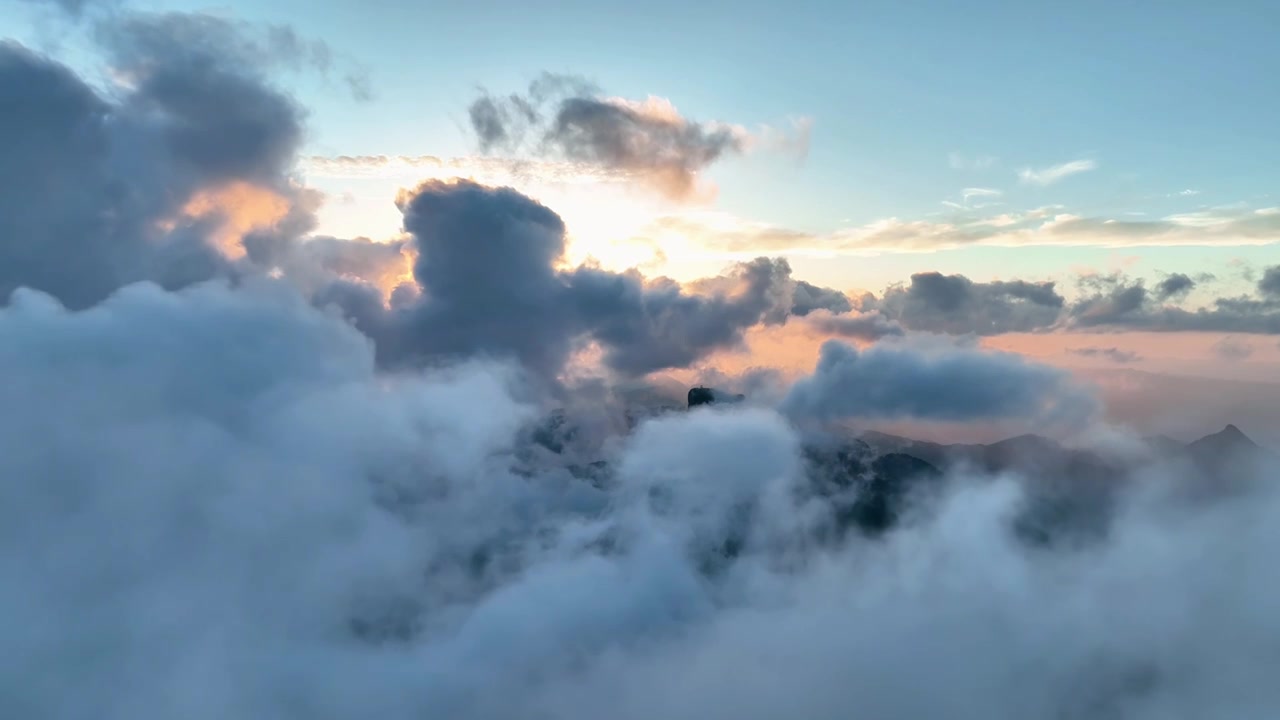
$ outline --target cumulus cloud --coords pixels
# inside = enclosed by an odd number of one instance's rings
[[[1162,280],[1156,287],[1156,297],[1161,301],[1184,298],[1196,285],[1196,281],[1187,275],[1180,273],[1174,273]]]
[[[1193,331],[1268,334],[1280,334],[1280,302],[1265,295],[1264,279],[1257,284],[1260,296],[1218,297],[1210,305],[1191,310],[1163,303],[1160,295],[1163,285],[1154,293],[1146,288],[1144,282],[1117,274],[1106,276],[1090,276],[1081,279],[1082,296],[1068,307],[1067,325],[1074,327],[1106,327],[1120,329],[1127,328],[1161,332]]]
[[[825,310],[834,313],[846,313],[852,311],[852,304],[847,295],[842,292],[833,289],[820,287],[804,281],[796,281],[792,301],[791,313],[803,317],[814,311]]]
[[[739,265],[729,276],[705,281],[692,293],[663,278],[562,268],[566,229],[557,214],[513,190],[463,183],[434,182],[400,199],[408,239],[389,243],[309,237],[321,199],[292,178],[306,113],[263,74],[280,66],[314,63],[320,51],[285,31],[256,32],[249,26],[208,16],[119,12],[97,26],[95,37],[127,84],[110,97],[101,95],[67,68],[10,42],[0,47],[0,83],[21,100],[0,122],[0,152],[6,160],[0,195],[0,297],[22,286],[48,292],[73,309],[90,307],[129,283],[149,280],[171,290],[217,277],[241,279],[270,273],[282,275],[320,305],[337,307],[377,343],[379,359],[392,366],[420,365],[480,353],[517,359],[544,377],[554,377],[571,354],[594,342],[602,347],[611,370],[632,375],[683,365],[740,342],[745,329],[819,308],[848,308],[843,294],[792,280],[786,262],[763,260]]]
[[[1082,159],[1063,163],[1039,169],[1025,168],[1019,171],[1019,179],[1026,184],[1045,186],[1050,185],[1070,176],[1096,169],[1097,165],[1096,161],[1088,159]]]
[[[1036,420],[1068,409],[1073,412],[1090,409],[1086,395],[1072,386],[1065,372],[1030,363],[1019,355],[959,349],[930,354],[891,346],[874,346],[864,352],[835,340],[823,344],[820,358],[813,374],[795,383],[782,405],[783,411],[797,418],[864,418],[891,419],[914,418],[944,421],[1021,418]]]
[[[414,257],[412,280],[403,288],[405,302],[387,308],[376,289],[359,280],[337,280],[317,294],[323,302],[339,306],[356,325],[376,340],[383,364],[402,367],[479,354],[517,360],[546,379],[555,378],[573,352],[593,344],[601,350],[604,365],[613,372],[637,376],[664,369],[686,367],[716,351],[739,346],[747,329],[763,324],[780,324],[823,308],[850,309],[849,298],[836,291],[793,280],[786,260],[763,258],[735,265],[727,274],[682,285],[666,278],[646,278],[635,270],[619,273],[592,266],[562,268],[566,241],[564,224],[555,212],[515,190],[460,181],[429,181],[401,198],[405,229],[412,237],[405,251]]]
[[[149,279],[171,288],[234,272],[233,262],[243,253],[239,236],[250,231],[297,236],[311,229],[316,197],[292,183],[288,173],[302,137],[302,109],[263,78],[259,66],[280,49],[276,45],[240,42],[234,28],[202,16],[121,14],[99,27],[98,38],[129,86],[116,96],[105,98],[64,66],[11,42],[0,44],[0,86],[17,108],[0,119],[0,155],[6,159],[0,194],[0,298],[23,286],[44,290],[77,308],[91,305],[126,283]]]
[[[1057,321],[1066,300],[1057,293],[1054,282],[1031,282],[1019,280],[980,283],[958,274],[946,275],[936,272],[914,273],[907,287],[890,287],[872,306],[909,329],[933,332],[987,335],[1038,330],[1051,326]]]
[[[885,337],[900,336],[905,332],[902,326],[878,311],[837,313],[824,310],[819,310],[806,317],[808,324],[819,332],[839,337],[868,341],[875,341]]]
[[[1268,298],[1276,300],[1280,300],[1280,265],[1265,268],[1262,278],[1257,282],[1257,286],[1262,295]]]
[[[668,100],[652,96],[641,102],[604,96],[595,85],[581,78],[543,73],[523,92],[498,97],[485,92],[470,105],[468,115],[482,151],[520,152],[527,150],[630,173],[675,200],[688,200],[699,194],[698,174],[722,157],[742,153],[753,144],[762,143],[788,148],[802,156],[807,150],[810,122],[795,122],[795,137],[770,128],[757,138],[743,127],[716,122],[696,122],[683,117]]]

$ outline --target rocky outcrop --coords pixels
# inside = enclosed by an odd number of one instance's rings
[[[687,406],[691,409],[698,406],[721,403],[738,403],[745,400],[745,394],[731,394],[712,388],[699,386],[690,389],[688,393]]]

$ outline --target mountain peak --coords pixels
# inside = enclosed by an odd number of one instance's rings
[[[1234,424],[1227,424],[1221,431],[1207,436],[1196,442],[1212,441],[1216,444],[1242,445],[1257,446],[1254,442]]]
[[[1240,453],[1250,454],[1262,449],[1233,424],[1228,424],[1223,430],[1196,440],[1187,446],[1194,454],[1206,458],[1220,458]]]

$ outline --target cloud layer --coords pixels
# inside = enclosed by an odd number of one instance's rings
[[[877,540],[820,541],[832,516],[810,491],[800,438],[782,416],[764,409],[701,410],[648,421],[616,446],[614,479],[594,486],[557,466],[521,469],[521,431],[538,413],[518,370],[474,361],[424,374],[381,375],[367,339],[278,283],[201,286],[174,293],[149,284],[130,286],[90,310],[69,313],[47,296],[24,290],[0,314],[0,368],[5,374],[0,431],[0,605],[9,621],[0,706],[4,714],[59,718],[419,716],[588,718],[846,716],[852,706],[880,716],[1163,717],[1190,709],[1226,718],[1254,718],[1280,702],[1265,661],[1276,639],[1269,617],[1280,593],[1267,570],[1279,544],[1273,483],[1245,484],[1246,494],[1188,505],[1176,466],[1151,463],[1099,542],[1077,550],[1028,547],[1010,524],[1028,497],[1017,479],[952,477],[933,509]],[[1055,377],[1018,361],[963,357],[924,362],[896,351],[860,353],[832,344],[817,371],[855,412],[938,412],[966,417],[1022,411],[1040,402],[1015,382],[1054,383]],[[950,381],[976,367],[1001,393]],[[833,397],[801,384],[791,401],[805,408]]]

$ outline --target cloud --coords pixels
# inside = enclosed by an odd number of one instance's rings
[[[1077,356],[1093,358],[1104,358],[1116,363],[1123,364],[1132,363],[1142,359],[1138,353],[1124,350],[1114,347],[1082,347],[1080,348],[1068,348],[1067,352]]]
[[[796,120],[791,136],[771,128],[755,138],[743,127],[716,122],[696,122],[683,117],[668,100],[652,96],[642,101],[603,96],[594,85],[580,78],[544,73],[533,82],[526,93],[501,97],[484,93],[469,106],[468,115],[482,151],[534,152],[632,174],[673,200],[690,200],[699,194],[698,174],[723,157],[744,152],[752,143],[784,148],[799,155],[806,154],[812,121]]]
[[[690,246],[731,257],[762,253],[805,254],[827,256],[859,256],[881,253],[921,253],[973,247],[1081,247],[1254,246],[1280,242],[1280,214],[1268,212],[1269,208],[1227,208],[1154,220],[1131,220],[1102,217],[1085,217],[1067,213],[1059,206],[981,216],[959,203],[950,203],[959,212],[942,221],[888,218],[822,235],[736,219],[725,214],[690,213],[660,217],[639,232],[646,238],[676,237],[684,248]]]
[[[815,311],[826,310],[836,314],[850,312],[852,308],[851,300],[844,293],[828,288],[823,288],[801,280],[796,281],[792,300],[791,313],[797,316],[803,317]]]
[[[101,94],[64,67],[12,44],[0,46],[0,93],[14,101],[0,120],[0,374],[0,609],[6,621],[0,716],[45,718],[264,717],[620,718],[939,717],[1265,716],[1280,700],[1270,669],[1280,588],[1270,571],[1280,540],[1273,466],[1215,476],[1210,498],[1182,466],[1139,456],[1132,474],[1119,472],[1107,531],[1082,548],[1027,544],[1015,530],[1048,475],[950,473],[936,480],[936,495],[879,538],[839,533],[840,505],[823,493],[831,484],[856,501],[877,487],[848,472],[836,480],[813,467],[809,434],[792,421],[828,418],[1012,419],[1032,429],[1087,416],[1092,403],[1058,371],[1012,356],[903,337],[863,350],[828,342],[813,374],[792,387],[781,412],[760,405],[614,417],[613,395],[597,386],[548,389],[537,374],[591,344],[622,374],[691,361],[737,341],[743,327],[791,322],[878,323],[866,301],[795,280],[785,259],[756,258],[695,284],[563,265],[564,225],[554,211],[511,189],[432,181],[399,199],[408,237],[394,243],[308,236],[316,198],[290,182],[304,113],[235,49],[182,23],[159,21],[115,54],[132,85]],[[939,308],[974,307],[1005,322],[1013,305],[1055,303],[1054,285],[924,277],[917,298]],[[565,406],[570,446],[559,453],[544,444],[548,410]],[[238,235],[243,257],[227,257],[227,233]]]
[[[1026,168],[1018,172],[1019,179],[1026,184],[1045,186],[1053,184],[1067,177],[1096,169],[1097,163],[1090,159],[1082,159],[1068,162],[1040,169]]]
[[[390,367],[413,366],[479,354],[517,361],[543,378],[555,379],[574,352],[594,343],[600,350],[605,368],[626,375],[642,375],[664,369],[686,367],[716,351],[738,347],[746,330],[762,324],[775,324],[822,309],[848,310],[851,302],[840,292],[794,281],[786,261],[761,258],[735,265],[726,275],[696,281],[685,288],[668,278],[646,278],[635,270],[617,274],[591,265],[562,268],[566,243],[564,223],[554,211],[514,190],[460,181],[428,181],[399,200],[414,261],[411,284],[401,291],[406,299],[394,307],[385,307],[382,293],[360,279],[338,280],[316,292],[318,302],[336,305],[377,343],[379,360]],[[401,255],[390,251],[385,256],[394,263]]]
[[[1257,282],[1257,286],[1262,295],[1269,298],[1280,300],[1280,265],[1276,265],[1265,269],[1262,278]]]
[[[1210,305],[1191,310],[1161,303],[1157,293],[1150,292],[1141,280],[1133,280],[1119,275],[1086,277],[1081,280],[1082,296],[1069,306],[1066,323],[1070,327],[1109,327],[1115,329],[1137,329],[1160,332],[1192,331],[1267,334],[1280,334],[1280,303],[1266,297],[1216,297]],[[1258,291],[1264,290],[1260,281]]]
[[[23,290],[0,316],[0,501],[0,565],[6,578],[0,597],[10,628],[1,654],[11,666],[0,708],[39,717],[266,716],[282,711],[323,717],[384,716],[693,718],[721,712],[740,717],[835,717],[856,706],[880,716],[989,717],[993,707],[1032,717],[1092,716],[1120,709],[1158,717],[1194,702],[1224,716],[1252,717],[1278,699],[1266,669],[1266,633],[1280,590],[1265,570],[1279,545],[1270,483],[1235,499],[1189,505],[1171,493],[1182,479],[1170,466],[1144,465],[1141,487],[1170,490],[1152,503],[1125,496],[1106,535],[1084,551],[1025,546],[1011,528],[1031,496],[1014,477],[950,476],[936,504],[878,540],[824,541],[834,510],[816,499],[800,436],[783,416],[758,408],[671,413],[617,438],[609,483],[577,480],[563,464],[533,465],[522,436],[538,415],[537,396],[514,368],[473,360],[423,373],[379,373],[369,342],[337,318],[313,308],[283,282],[201,284],[178,292],[132,284],[89,310],[68,312],[47,296]],[[972,417],[1034,414],[1066,389],[1058,373],[1008,356],[960,350],[933,354],[887,346],[862,353],[831,343],[814,378],[794,391],[793,407],[861,414]],[[921,672],[937,680],[919,693]]]
[[[9,240],[0,247],[0,294],[25,286],[51,293],[72,308],[88,308],[133,281],[152,280],[171,290],[213,278],[281,274],[323,306],[336,306],[377,344],[379,358],[389,366],[404,367],[482,353],[516,359],[543,377],[552,378],[584,344],[601,346],[609,369],[630,375],[681,366],[741,342],[744,331],[763,322],[780,323],[796,311],[849,306],[842,294],[791,280],[789,266],[768,261],[738,266],[736,273],[689,293],[666,279],[563,268],[564,224],[555,213],[510,190],[437,182],[401,200],[410,241],[381,244],[336,238],[304,239],[314,226],[319,197],[291,179],[302,137],[304,112],[261,74],[274,67],[315,62],[315,50],[285,31],[260,33],[245,25],[199,15],[121,13],[97,28],[96,36],[128,83],[118,97],[104,98],[65,68],[12,44],[0,48],[0,82],[25,99],[0,142],[6,159],[0,228]],[[367,158],[346,158],[335,163],[343,167],[384,165]],[[476,246],[490,248],[487,260],[474,256]]]
[[[868,341],[875,341],[886,337],[901,336],[905,332],[901,325],[878,312],[855,312],[835,313],[825,310],[818,310],[806,317],[807,323],[818,332],[844,338]]]
[[[966,205],[972,198],[997,197],[1003,195],[1002,191],[996,189],[972,187],[963,189],[961,194]]]
[[[1172,299],[1183,299],[1196,285],[1196,281],[1185,274],[1179,273],[1173,273],[1157,284],[1155,292],[1157,299],[1164,301]]]
[[[891,420],[907,418],[955,422],[983,419],[991,420],[1021,418],[1033,421],[1066,411],[1088,413],[1093,408],[1086,394],[1071,385],[1065,372],[1029,363],[1019,355],[950,348],[935,355],[892,346],[876,345],[864,351],[834,340],[824,343],[814,374],[795,382],[782,404],[782,411],[791,417],[807,419],[864,418]]]
[[[1228,336],[1215,343],[1212,347],[1215,354],[1224,359],[1232,361],[1237,361],[1246,359],[1252,355],[1255,350],[1255,346],[1250,343],[1242,341],[1232,336]]]
[[[9,239],[0,247],[0,297],[22,284],[51,292],[75,307],[86,307],[127,282],[151,278],[172,287],[225,272],[226,259],[203,237],[219,223],[181,220],[183,204],[200,190],[240,180],[288,194],[284,164],[301,135],[292,103],[217,65],[195,69],[180,57],[156,57],[125,105],[111,105],[64,68],[11,43],[0,46],[0,83],[8,96],[22,99],[19,112],[6,114],[0,133],[0,153],[7,162],[0,194],[0,235]]]
[[[269,234],[287,243],[312,230],[320,196],[294,183],[291,170],[303,137],[304,110],[270,83],[264,72],[286,66],[309,67],[327,62],[325,46],[309,44],[285,28],[259,30],[243,24],[199,14],[146,14],[120,10],[95,21],[93,36],[123,84],[103,96],[68,69],[13,42],[0,43],[0,83],[19,109],[0,120],[0,153],[6,164],[0,188],[0,300],[21,286],[44,290],[76,309],[90,306],[127,283],[150,279],[172,289],[211,278],[243,275],[244,238]]]
[[[1060,316],[1065,300],[1057,291],[1053,282],[1036,283],[1019,280],[983,283],[975,282],[962,275],[946,275],[936,272],[914,273],[907,287],[890,287],[872,305],[864,305],[863,310],[874,308],[911,330],[957,334],[991,335],[1012,332],[1028,332],[1052,326]]]

